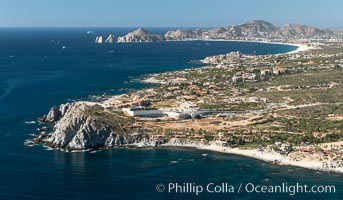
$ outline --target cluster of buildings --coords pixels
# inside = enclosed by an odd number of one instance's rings
[[[200,114],[195,111],[190,111],[192,110],[186,111],[182,111],[167,109],[161,109],[141,106],[139,107],[134,107],[122,108],[122,110],[126,112],[128,115],[136,117],[150,118],[154,118],[165,117],[170,118],[176,120],[189,119],[194,118]]]
[[[248,73],[243,71],[239,72],[238,72],[232,77],[232,81],[233,83],[242,82],[247,82],[247,81],[251,82],[256,81],[256,74],[252,73]]]

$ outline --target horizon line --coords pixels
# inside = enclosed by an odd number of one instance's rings
[[[226,27],[224,26],[0,26],[0,28],[211,28],[222,27]]]
[[[19,28],[193,28],[191,29],[198,28],[202,28],[207,29],[221,27],[225,27],[232,26],[234,25],[228,25],[226,26],[0,26],[0,29]],[[342,27],[331,27],[313,26],[309,26],[323,29],[343,29],[343,25]],[[282,26],[278,26],[276,27],[280,27]]]

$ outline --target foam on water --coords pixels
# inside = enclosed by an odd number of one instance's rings
[[[21,83],[22,83],[22,79],[10,79],[12,80],[7,80],[5,81],[6,87],[5,87],[3,92],[0,96],[0,101],[10,95],[15,88],[15,87]]]

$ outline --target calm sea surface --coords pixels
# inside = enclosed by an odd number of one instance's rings
[[[201,66],[188,61],[204,58],[204,57],[234,51],[250,54],[254,51],[258,54],[281,53],[295,50],[294,46],[233,42],[206,42],[202,41],[120,44],[106,44],[98,45],[93,42],[96,34],[108,35],[110,33],[121,35],[133,30],[128,28],[66,29],[58,29],[2,28],[0,32],[0,199],[162,199],[263,199],[267,198],[272,199],[343,199],[343,175],[318,172],[292,167],[275,167],[254,159],[218,153],[187,149],[147,149],[143,150],[119,149],[90,153],[68,153],[46,150],[40,146],[28,147],[23,145],[25,139],[36,130],[38,124],[27,124],[43,114],[47,113],[51,106],[93,95],[108,94],[116,94],[149,86],[131,82],[130,80],[145,74]],[[272,185],[284,183],[292,184],[297,183],[312,185],[336,185],[336,194],[297,194],[293,196],[286,194],[270,195],[241,193],[237,194],[201,194],[197,197],[193,194],[170,194],[166,192],[158,193],[155,188],[157,184],[177,183],[181,184],[187,182],[205,186],[211,182],[219,184],[225,182],[238,187],[242,183],[248,183]],[[148,29],[156,33],[164,33],[168,29],[160,28]],[[88,30],[94,31],[87,35]]]

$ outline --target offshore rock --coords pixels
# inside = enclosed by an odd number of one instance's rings
[[[102,44],[103,42],[103,37],[101,36],[96,36],[95,43]]]
[[[115,42],[115,36],[112,34],[111,34],[106,38],[105,43],[111,43]]]

